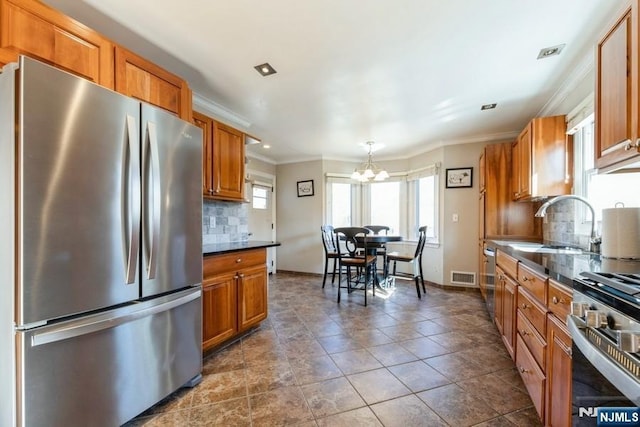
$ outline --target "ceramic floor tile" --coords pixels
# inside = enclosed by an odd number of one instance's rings
[[[318,418],[366,406],[363,400],[346,378],[342,377],[341,378],[333,379],[318,383],[301,386],[302,391],[315,417]]]
[[[414,395],[409,395],[376,404],[370,407],[376,415],[382,422],[385,427],[401,427],[414,426],[445,427],[448,425],[422,401]]]
[[[300,385],[318,382],[339,377],[343,375],[342,371],[338,367],[330,356],[326,355],[322,356],[290,359],[290,364],[297,381]]]
[[[367,407],[362,408],[349,411],[323,418],[319,418],[317,421],[318,427],[381,427],[383,426],[371,409]]]
[[[541,421],[534,407],[530,407],[504,415],[505,419],[506,418],[515,425],[520,426],[535,427],[542,426]]]
[[[391,366],[417,360],[417,356],[415,355],[396,343],[394,343],[366,348],[383,366]]]
[[[381,368],[382,364],[370,353],[364,349],[355,350],[332,354],[330,356],[345,375]]]
[[[308,405],[300,388],[295,386],[281,388],[264,393],[250,396],[250,402],[252,422],[252,426],[273,426],[294,425],[313,420],[313,415]]]
[[[414,392],[418,392],[437,387],[451,383],[450,380],[428,365],[423,361],[416,361],[414,362],[388,367],[389,371],[405,385]]]
[[[196,407],[191,410],[189,421],[189,427],[226,426],[251,426],[251,418],[248,397],[238,399],[230,400],[224,402]]]
[[[411,394],[411,391],[390,372],[385,368],[364,372],[358,374],[348,375],[347,377],[353,386],[364,399],[368,405],[401,396]]]
[[[247,387],[244,370],[235,370],[237,371],[222,372],[205,376],[200,384],[194,388],[193,395],[192,406],[198,406],[246,396],[247,394]]]
[[[450,353],[450,351],[432,340],[426,337],[421,337],[423,338],[414,339],[400,342],[399,344],[403,347],[408,350],[419,358],[427,358],[441,355],[445,354]]]
[[[502,414],[532,406],[532,402],[528,394],[514,387],[508,386],[497,376],[493,374],[489,374],[458,382],[457,384],[473,396],[484,401],[493,409]]]
[[[334,335],[325,337],[319,337],[318,340],[325,350],[329,354],[342,352],[350,350],[362,349],[362,345],[358,343],[353,339],[347,335],[343,334],[338,335]]]
[[[444,376],[453,381],[458,381],[482,375],[491,372],[492,368],[486,365],[468,361],[464,358],[456,353],[453,353],[431,358],[425,360],[426,363]]]
[[[497,417],[497,413],[487,406],[485,402],[475,398],[455,384],[452,384],[422,392],[416,395],[422,400],[434,411],[449,424],[453,426],[470,426]]]
[[[192,389],[179,390],[132,421],[127,426],[163,426],[242,425],[259,426],[292,425],[301,427],[326,426],[437,426],[444,421],[453,426],[476,424],[488,427],[541,425],[520,377],[485,309],[484,304],[478,292],[462,292],[429,286],[422,300],[418,300],[412,282],[399,282],[389,298],[371,297],[367,307],[363,306],[362,291],[347,297],[344,289],[341,304],[336,303],[337,289],[329,286],[321,290],[321,277],[289,273],[277,273],[269,278],[269,317],[240,339],[210,354],[203,361],[203,382]]]
[[[286,362],[281,362],[264,364],[252,366],[246,369],[246,381],[248,393],[253,394],[259,393],[278,388],[295,385],[296,381],[294,374],[288,361]]]

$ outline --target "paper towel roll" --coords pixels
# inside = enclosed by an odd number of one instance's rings
[[[602,228],[602,239],[601,250],[602,256],[609,258],[640,258],[640,207],[636,207],[628,208],[620,207],[618,208],[603,209]]]

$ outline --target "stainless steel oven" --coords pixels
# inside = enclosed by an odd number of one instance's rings
[[[573,340],[572,397],[573,410],[572,417],[574,426],[596,426],[598,411],[608,408],[639,407],[640,401],[640,275],[631,274],[598,273],[586,272],[575,278],[572,310],[567,322]]]

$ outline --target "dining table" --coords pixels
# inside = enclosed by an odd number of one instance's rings
[[[370,255],[378,256],[378,250],[385,248],[386,243],[403,241],[403,237],[399,235],[391,235],[379,234],[375,235],[369,234],[371,235],[362,235],[356,236],[356,241],[359,247],[364,248],[366,247],[367,253]],[[393,286],[388,274],[386,262],[382,269],[382,278],[376,281],[378,289],[384,292]]]

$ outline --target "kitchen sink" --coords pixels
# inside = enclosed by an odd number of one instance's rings
[[[524,252],[537,253],[544,253],[567,254],[582,254],[585,252],[579,248],[560,245],[545,245],[540,243],[520,242],[515,242],[507,244],[515,250]]]

